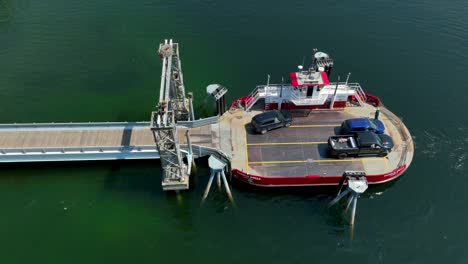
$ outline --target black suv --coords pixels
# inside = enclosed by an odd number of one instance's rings
[[[282,127],[287,127],[291,125],[292,121],[292,117],[290,113],[285,111],[272,110],[270,111],[266,111],[253,117],[251,123],[254,129],[258,133],[265,134],[269,130]]]

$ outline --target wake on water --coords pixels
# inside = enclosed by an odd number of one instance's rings
[[[467,158],[467,150],[466,146],[468,142],[468,138],[467,134],[468,127],[465,127],[458,123],[455,130],[447,128],[448,129],[428,129],[420,131],[415,131],[414,138],[415,146],[418,153],[427,159],[434,159],[443,160],[446,153],[449,153],[447,157],[450,165],[450,169],[458,173],[463,171],[465,169],[465,165]]]

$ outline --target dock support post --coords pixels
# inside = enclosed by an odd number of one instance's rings
[[[347,204],[345,208],[345,212],[347,212],[353,200],[353,196],[349,196],[348,199]]]
[[[192,146],[191,144],[190,133],[188,129],[186,132],[186,138],[188,146],[188,149],[187,162],[193,166],[196,166],[195,163],[193,152]]]
[[[225,95],[227,93],[227,89],[224,87],[218,84],[209,84],[206,89],[208,94],[214,97],[216,101],[217,109],[217,115],[222,116],[226,110]]]
[[[221,190],[221,180],[222,180],[227,195],[231,203],[235,206],[235,204],[231,190],[228,183],[227,178],[224,172],[225,167],[226,168],[227,164],[213,155],[211,155],[209,159],[209,164],[211,171],[210,179],[209,180],[202,199],[202,204],[204,203],[209,193],[215,174],[217,178],[217,182],[219,190]]]
[[[225,189],[229,199],[231,202],[232,203],[234,204],[234,200],[229,186],[227,181],[226,176],[223,169],[222,171],[221,169],[221,174]]]
[[[221,175],[219,171],[216,172],[216,176],[218,189],[220,192],[222,187],[221,184]]]
[[[355,218],[357,203],[358,195],[354,195],[352,201],[352,205],[351,218],[350,225],[353,226],[354,226]]]
[[[211,173],[208,183],[203,196],[202,201],[202,205],[206,199],[208,195],[214,178],[215,173],[212,169]]]
[[[195,121],[194,113],[193,102],[193,93],[191,92],[189,92],[188,95],[189,108],[190,114],[190,119],[193,121]]]
[[[342,180],[340,183],[340,190],[335,198],[329,203],[329,207],[333,206],[346,196],[349,195],[346,204],[345,211],[346,213],[351,205],[350,226],[351,230],[351,234],[353,234],[357,204],[357,200],[361,194],[365,192],[368,188],[368,184],[365,172],[353,171],[348,171],[343,174]],[[341,193],[341,186],[347,182],[347,188]]]

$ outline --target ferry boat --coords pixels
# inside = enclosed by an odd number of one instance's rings
[[[351,172],[358,172],[365,174],[369,184],[379,184],[394,180],[406,170],[412,161],[414,147],[410,133],[401,120],[383,105],[379,97],[366,93],[359,83],[349,83],[349,74],[344,82],[330,82],[334,62],[328,54],[314,50],[313,63],[307,70],[302,65],[298,66],[298,70],[289,74],[289,83],[273,84],[259,85],[249,94],[233,101],[227,119],[241,119],[245,128],[245,155],[234,155],[232,162],[232,173],[233,177],[247,184],[266,187],[305,186],[338,185],[342,182],[344,174]],[[328,151],[327,138],[340,133],[340,125],[344,120],[363,117],[380,119],[385,125],[387,134],[393,138],[394,144],[393,151],[386,157],[364,157],[340,159],[333,158]],[[271,131],[263,135],[254,132],[250,124],[252,117],[262,112],[274,109],[291,111],[295,116],[291,126]],[[240,149],[232,153],[239,153]]]

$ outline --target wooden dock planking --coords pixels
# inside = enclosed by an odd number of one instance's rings
[[[113,146],[140,146],[155,145],[153,134],[149,128],[142,127],[137,128],[123,129],[74,129],[52,130],[41,130],[37,129],[25,130],[0,130],[0,149],[42,148],[53,148],[80,147]],[[211,126],[210,125],[202,127],[190,129],[192,144],[197,144],[212,147]],[[180,144],[186,144],[185,132],[187,129],[181,128],[178,129]]]

